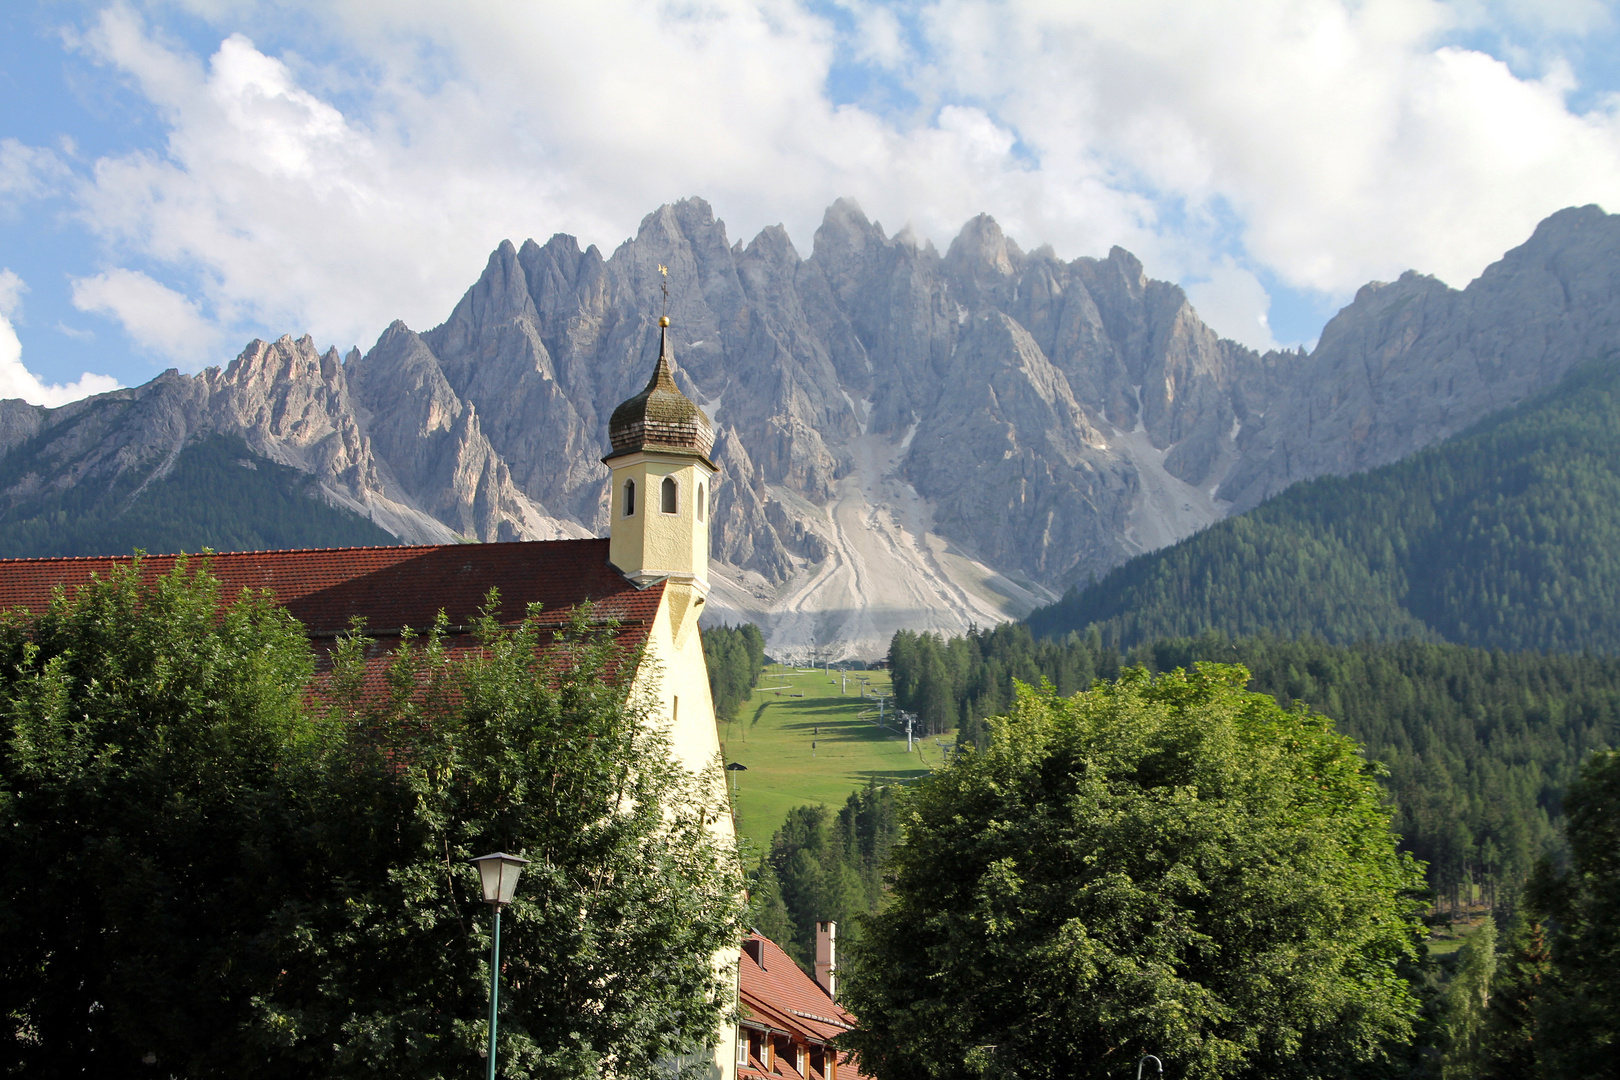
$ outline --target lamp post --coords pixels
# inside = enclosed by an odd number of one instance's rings
[[[488,1032],[488,1080],[495,1080],[498,1004],[501,909],[512,901],[521,868],[530,860],[499,852],[470,860],[478,867],[481,879],[483,900],[491,906],[493,913],[493,927],[490,972],[490,1008]]]

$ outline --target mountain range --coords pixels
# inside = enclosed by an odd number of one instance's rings
[[[605,424],[614,406],[641,387],[655,357],[662,266],[667,266],[678,383],[717,423],[713,553],[718,561],[710,618],[760,622],[774,655],[804,658],[880,655],[897,627],[951,632],[1029,613],[1075,584],[1186,537],[1312,476],[1347,474],[1396,461],[1552,387],[1581,362],[1608,352],[1620,313],[1620,220],[1592,206],[1559,211],[1462,291],[1417,273],[1366,286],[1324,329],[1314,349],[1259,353],[1219,336],[1201,321],[1179,286],[1151,279],[1128,251],[1064,261],[1046,247],[1025,252],[985,215],[971,220],[943,253],[905,229],[891,236],[846,199],[829,207],[806,258],[778,226],[733,244],[707,204],[691,198],[656,210],[610,256],[566,236],[501,246],[443,324],[419,333],[396,321],[367,352],[319,352],[308,337],[252,342],[229,366],[157,379],[54,409],[0,401],[0,539],[14,556],[67,542],[60,531],[8,528],[59,514],[66,498],[95,518],[129,516],[200,442],[240,440],[243,463],[281,465],[279,493],[304,482],[325,504],[408,543],[578,536],[605,532]],[[354,542],[331,522],[309,525],[301,544]],[[98,526],[99,544],[130,544],[131,534]]]

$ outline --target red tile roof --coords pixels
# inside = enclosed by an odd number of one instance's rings
[[[499,589],[501,622],[519,621],[528,603],[541,602],[546,622],[563,621],[576,605],[591,600],[599,616],[642,625],[654,617],[663,591],[657,585],[640,590],[607,564],[608,540],[581,540],[220,553],[207,557],[210,572],[221,581],[224,598],[232,599],[244,589],[267,589],[318,638],[346,630],[352,616],[363,616],[372,635],[390,636],[404,626],[424,630],[443,608],[452,627],[464,627],[473,620],[491,587]],[[0,559],[0,608],[44,609],[55,585],[78,586],[132,561],[130,557]],[[143,571],[156,577],[173,569],[175,555],[155,555],[144,558]]]
[[[749,942],[758,942],[763,967],[746,947],[740,957],[740,995],[744,1010],[743,1025],[787,1034],[796,1042],[825,1045],[854,1026],[854,1018],[842,1008],[774,942],[755,931],[750,934]],[[750,1057],[748,1065],[738,1067],[740,1075],[801,1080],[793,1062],[777,1056],[774,1070],[767,1071],[757,1057]],[[845,1053],[838,1054],[837,1080],[865,1080]],[[812,1080],[820,1080],[822,1073],[812,1069]]]
[[[455,652],[478,647],[468,632],[491,587],[499,591],[498,619],[509,626],[522,618],[529,603],[540,603],[542,625],[565,626],[579,605],[591,602],[593,621],[616,621],[615,641],[631,653],[644,645],[663,594],[661,582],[640,589],[609,566],[607,539],[217,553],[206,557],[209,572],[220,581],[222,600],[232,600],[245,589],[270,589],[280,604],[305,625],[324,668],[327,649],[358,615],[375,643],[368,651],[364,693],[382,694],[389,657],[402,629],[426,630],[442,608],[449,622],[448,648]],[[133,561],[127,557],[0,559],[0,609],[44,610],[57,586],[73,589]],[[176,555],[151,555],[142,560],[143,577],[167,574],[175,566]],[[192,556],[190,566],[197,567],[204,557]],[[310,690],[320,696],[319,679]]]

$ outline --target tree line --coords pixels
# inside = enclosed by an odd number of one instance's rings
[[[738,710],[756,687],[765,662],[764,637],[759,628],[750,622],[736,626],[722,625],[700,630],[702,644],[715,711],[718,718],[725,721],[736,721]]]
[[[860,938],[863,917],[880,909],[885,897],[884,868],[900,833],[896,786],[870,781],[866,787],[852,792],[837,812],[819,804],[793,808],[749,875],[751,911],[756,929],[780,946],[808,972],[813,972],[816,921],[832,920],[838,923],[840,945],[851,945]]]
[[[1559,852],[1563,793],[1590,752],[1620,744],[1620,660],[1601,656],[1503,652],[1423,641],[1345,645],[1270,637],[1230,638],[1215,633],[1120,648],[1095,631],[1058,640],[1036,638],[1026,625],[1007,624],[953,638],[902,631],[892,639],[889,657],[897,702],[935,732],[957,727],[960,744],[986,744],[986,718],[1005,714],[1015,702],[1014,680],[1037,686],[1045,679],[1064,696],[1137,665],[1158,673],[1204,660],[1241,663],[1251,672],[1251,688],[1271,695],[1283,704],[1305,703],[1335,720],[1340,730],[1362,743],[1369,758],[1381,764],[1403,846],[1428,864],[1429,881],[1439,901],[1455,903],[1476,889],[1509,907],[1540,856]]]

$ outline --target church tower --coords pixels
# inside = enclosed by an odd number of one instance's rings
[[[617,406],[609,422],[610,452],[601,460],[611,468],[610,495],[609,563],[623,575],[643,587],[662,581],[658,614],[647,636],[645,665],[636,678],[655,695],[655,711],[666,722],[675,757],[696,775],[708,775],[712,790],[725,791],[717,729],[698,623],[708,593],[709,531],[713,480],[719,470],[710,458],[716,436],[712,421],[674,382],[667,316],[660,316],[659,356],[645,389]],[[708,1080],[737,1080],[737,1027],[725,1022],[717,1033]],[[733,816],[722,812],[711,819],[709,826],[724,851],[735,849]],[[715,956],[717,973],[735,981],[739,956],[734,947]]]
[[[668,316],[660,316],[660,356],[646,389],[617,406],[608,425],[612,451],[602,460],[612,469],[609,560],[621,573],[643,585],[659,579],[690,587],[698,604],[707,595],[712,480],[718,470],[709,457],[716,436],[708,415],[676,387],[668,340]]]

